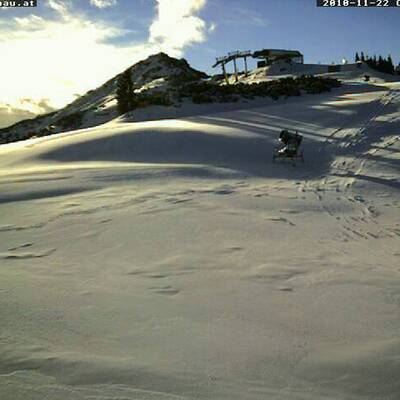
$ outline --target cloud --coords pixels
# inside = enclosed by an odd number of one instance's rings
[[[10,105],[6,105],[0,104],[0,129],[10,126],[17,122],[25,119],[29,119],[33,118],[37,115],[28,111],[19,109]]]
[[[158,16],[151,25],[149,30],[150,34],[149,42],[163,51],[167,52],[171,55],[176,56],[180,56],[184,48],[189,45],[202,42],[206,39],[207,26],[204,20],[203,20],[195,14],[202,9],[206,4],[206,0],[157,0],[157,4]]]
[[[47,5],[56,12],[56,16],[50,19],[35,15],[0,21],[0,54],[2,54],[2,71],[10,71],[0,75],[0,101],[10,104],[17,104],[21,98],[30,98],[37,102],[44,97],[49,98],[53,107],[61,107],[74,99],[73,93],[83,93],[100,85],[138,59],[137,53],[143,54],[143,47],[139,46],[134,48],[115,46],[105,43],[107,40],[124,36],[130,33],[116,26],[86,19],[83,15],[76,16],[71,13],[68,3],[54,0],[49,0]]]
[[[268,24],[267,18],[261,12],[251,9],[240,6],[233,6],[227,10],[224,14],[224,18],[222,22],[229,25],[241,26],[245,25],[251,27],[266,27]]]
[[[104,8],[113,6],[117,5],[117,0],[90,0],[90,4],[96,7],[100,8]]]
[[[2,74],[0,74],[0,104],[8,104],[7,113],[17,110],[17,115],[22,116],[20,99],[28,98],[38,105],[43,98],[48,98],[50,107],[60,108],[74,100],[76,93],[84,93],[99,86],[109,79],[136,62],[162,50],[172,56],[181,56],[186,46],[204,41],[210,28],[197,14],[205,5],[207,0],[157,0],[154,18],[149,27],[148,39],[133,46],[122,40],[134,32],[122,28],[116,23],[90,19],[85,14],[72,12],[73,2],[66,0],[47,0],[46,6],[53,12],[49,15],[31,15],[0,20],[0,53],[2,57]],[[36,112],[41,108],[31,108],[28,112]]]
[[[47,3],[48,7],[52,8],[55,11],[64,16],[68,16],[68,11],[70,4],[71,3],[67,0],[68,1],[54,0],[48,0]]]
[[[210,23],[210,24],[208,28],[208,32],[211,33],[215,32],[215,31],[217,28],[217,24],[214,22]]]
[[[55,110],[49,103],[49,99],[44,98],[37,101],[28,98],[24,98],[12,105],[5,103],[0,103],[0,128],[6,127],[11,125],[19,121],[24,119],[33,118],[37,115],[51,112]]]

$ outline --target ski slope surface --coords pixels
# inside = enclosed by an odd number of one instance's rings
[[[232,400],[285,399],[302,400],[398,400],[400,395],[400,194],[400,85],[396,83],[366,84],[354,81],[326,94],[278,101],[270,104],[217,112],[204,110],[204,114],[177,119],[137,122],[117,119],[96,127],[0,146],[0,398],[4,400],[186,400],[199,399]],[[281,129],[296,129],[303,135],[304,163],[272,162],[272,153]]]

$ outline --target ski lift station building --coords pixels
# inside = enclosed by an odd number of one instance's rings
[[[263,49],[253,53],[253,58],[258,59],[257,66],[259,68],[268,66],[277,63],[282,62],[286,62],[290,64],[294,63],[299,64],[304,64],[304,57],[302,53],[296,50],[271,49]]]

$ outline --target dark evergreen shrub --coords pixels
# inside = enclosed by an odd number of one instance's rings
[[[57,124],[60,126],[64,129],[75,129],[80,127],[82,123],[84,112],[76,112],[65,116],[57,120]],[[42,134],[45,132],[41,132]]]
[[[117,82],[117,89],[116,94],[118,113],[123,114],[132,110],[137,106],[137,100],[134,92],[130,69],[126,70],[126,71],[119,75]]]

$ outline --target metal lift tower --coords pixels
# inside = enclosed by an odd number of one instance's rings
[[[226,64],[232,61],[234,62],[235,81],[238,82],[238,73],[237,64],[236,60],[240,58],[244,58],[245,72],[246,77],[248,74],[247,57],[250,57],[252,55],[251,51],[236,51],[234,52],[230,52],[227,56],[221,57],[217,57],[216,60],[215,65],[214,63],[213,68],[218,67],[216,66],[221,65],[224,77],[227,84],[229,84],[229,81],[228,76],[226,70]]]

